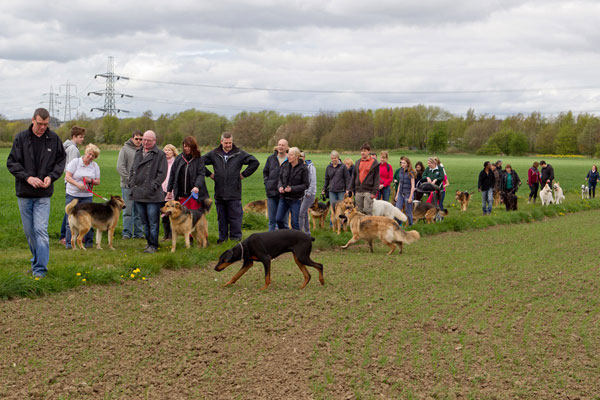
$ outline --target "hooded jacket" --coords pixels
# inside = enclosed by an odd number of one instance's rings
[[[128,183],[129,173],[133,164],[135,154],[138,148],[133,142],[132,138],[131,138],[125,142],[119,153],[117,163],[117,170],[120,176],[120,184],[121,188],[128,188]]]
[[[348,191],[350,190],[351,182],[351,176],[346,166],[341,162],[339,162],[337,167],[334,167],[331,162],[327,167],[325,173],[325,182],[323,188],[325,192],[330,191],[328,192],[338,193]]]
[[[80,152],[76,144],[69,139],[68,139],[64,141],[63,146],[66,154],[65,169],[71,160],[81,157]]]
[[[130,189],[130,198],[135,201],[145,203],[157,203],[164,202],[165,194],[162,189],[162,185],[167,175],[168,164],[165,153],[155,145],[144,158],[143,146],[136,150],[132,166],[130,171],[128,184]]]
[[[63,174],[66,156],[61,138],[48,128],[43,135],[45,152],[44,150],[36,164],[31,141],[31,135],[34,135],[31,124],[28,129],[17,134],[14,141],[7,160],[7,168],[15,177],[15,187],[17,196],[27,198],[38,198],[51,197],[53,193],[53,183]],[[44,180],[46,176],[51,177],[51,184],[46,188],[35,188],[28,183],[26,179],[32,176]]]
[[[360,164],[362,160],[360,158],[355,164],[353,173],[351,181],[351,190],[354,194],[361,192],[369,192],[373,195],[376,195],[379,188],[380,181],[379,170],[379,164],[377,160],[373,160],[373,163],[370,168],[367,175],[361,184],[359,177],[360,173]]]
[[[205,165],[212,165],[214,169],[214,196],[215,200],[229,201],[230,200],[241,200],[241,183],[240,172],[245,179],[254,173],[260,164],[255,157],[233,145],[232,150],[226,154],[220,144],[218,147],[207,153],[203,157]],[[206,168],[206,176],[210,176],[210,171]],[[247,167],[242,173],[241,170],[245,164]]]

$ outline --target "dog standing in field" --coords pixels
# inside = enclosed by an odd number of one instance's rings
[[[455,198],[457,200],[461,207],[461,211],[466,212],[471,198],[471,193],[470,193],[466,191],[456,191]]]
[[[352,196],[345,196],[343,201],[336,203],[335,208],[331,206],[331,212],[330,217],[332,224],[332,229],[337,232],[338,236],[341,232],[342,227],[346,231],[348,230],[348,226],[342,217],[344,214],[344,210],[348,207],[354,207],[354,201]]]
[[[393,220],[397,219],[402,222],[406,222],[408,219],[406,215],[399,209],[387,201],[374,199],[373,201],[372,216],[383,216],[389,218]]]
[[[223,253],[214,269],[220,272],[237,261],[242,260],[242,267],[224,286],[228,286],[234,283],[253,266],[253,261],[259,261],[264,265],[265,279],[265,284],[260,290],[265,290],[271,283],[271,260],[286,252],[292,252],[296,263],[304,276],[304,280],[300,288],[301,290],[307,285],[311,278],[306,266],[311,266],[318,270],[320,283],[324,286],[323,265],[312,260],[310,255],[314,238],[300,231],[287,229],[282,229],[274,231],[254,234]]]
[[[422,219],[429,223],[434,223],[437,215],[444,217],[448,215],[448,209],[440,209],[431,203],[423,202],[413,202],[413,220],[415,223]]]
[[[253,212],[261,214],[264,214],[268,219],[268,212],[267,199],[263,199],[265,200],[258,200],[247,203],[243,208],[244,213],[245,212]]]
[[[554,203],[553,194],[552,196],[552,191],[547,183],[544,187],[540,192],[540,198],[542,203],[542,207],[544,205],[549,205],[550,203]]]
[[[388,255],[392,254],[397,246],[401,254],[403,243],[411,244],[419,239],[420,235],[418,231],[405,231],[393,220],[389,218],[381,216],[368,216],[361,213],[353,206],[345,209],[344,214],[344,218],[348,221],[353,237],[341,248],[346,249],[352,244],[364,238],[368,242],[371,252],[373,252],[373,240],[378,239],[390,248]]]
[[[312,220],[313,229],[316,229],[317,225],[317,220],[319,220],[319,225],[322,229],[325,227],[325,223],[326,217],[329,211],[330,206],[329,202],[325,203],[319,202],[316,197],[313,204],[308,210]]]
[[[172,233],[172,246],[171,253],[176,251],[177,235],[184,235],[186,249],[190,247],[190,235],[192,235],[197,242],[199,248],[205,248],[208,244],[207,238],[208,234],[208,224],[205,216],[209,212],[212,202],[211,198],[206,198],[203,202],[203,207],[197,210],[190,210],[177,201],[171,200],[166,202],[165,206],[161,207],[161,212],[169,217]]]
[[[555,182],[553,186],[554,186],[554,194],[555,204],[561,204],[565,198],[562,188],[559,186],[559,182]]]
[[[589,191],[589,187],[585,185],[581,185],[581,191],[582,199],[589,199],[590,197]]]
[[[507,192],[508,191],[503,191],[502,194],[502,199],[505,205],[506,209],[506,211],[512,211],[512,210],[516,211],[518,207],[518,199],[515,193],[511,191]]]
[[[65,212],[68,216],[68,219],[71,231],[71,247],[75,251],[78,245],[80,249],[86,250],[82,242],[85,235],[92,227],[96,229],[96,249],[102,249],[101,245],[102,231],[108,231],[108,244],[110,249],[114,250],[113,243],[114,231],[118,223],[121,210],[125,208],[125,203],[120,196],[111,196],[110,200],[104,203],[90,203],[78,204],[77,198],[70,202],[65,208]]]
[[[500,192],[496,190],[494,190],[493,193],[493,206],[497,206],[501,204],[502,200],[502,197]]]

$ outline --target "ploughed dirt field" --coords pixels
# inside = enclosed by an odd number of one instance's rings
[[[303,291],[298,290],[303,277],[289,255],[272,263],[273,284],[263,293],[258,290],[263,284],[262,267],[258,263],[231,288],[221,287],[240,267],[237,263],[219,274],[208,267],[177,271],[165,271],[144,281],[129,282],[119,285],[93,286],[40,298],[0,302],[0,399],[76,399],[80,398],[163,399],[264,399],[363,398],[600,399],[600,301],[598,212],[586,212],[542,222],[428,237],[404,249],[403,255],[386,256],[386,247],[376,243],[373,255],[364,244],[345,250],[313,252],[313,258],[325,264],[325,287],[318,283],[316,271],[310,269],[313,279]]]

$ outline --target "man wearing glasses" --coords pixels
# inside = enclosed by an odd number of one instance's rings
[[[7,168],[15,177],[16,194],[20,213],[23,226],[30,250],[33,256],[31,260],[31,272],[34,277],[41,278],[46,277],[49,258],[49,238],[47,229],[50,212],[50,198],[53,193],[53,182],[60,178],[64,170],[66,155],[61,139],[49,129],[50,116],[48,111],[43,108],[37,108],[34,113],[31,124],[28,129],[17,134],[13,143],[12,148],[7,160]]]
[[[120,185],[122,193],[122,197],[125,202],[126,207],[123,211],[123,226],[122,235],[123,239],[140,238],[144,237],[140,218],[134,209],[133,203],[130,199],[130,191],[127,185],[129,177],[129,173],[133,164],[135,153],[142,143],[142,132],[138,130],[134,130],[131,138],[125,142],[118,155],[117,170],[120,176]]]
[[[158,241],[160,221],[160,209],[164,202],[165,196],[162,185],[167,175],[168,164],[165,153],[156,146],[156,133],[148,129],[143,135],[142,146],[136,151],[133,163],[129,175],[130,198],[134,201],[135,205],[136,211],[140,216],[144,229],[147,245],[144,250],[145,253],[155,253],[158,249],[159,245]]]

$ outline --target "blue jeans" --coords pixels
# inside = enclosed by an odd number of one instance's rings
[[[292,229],[299,230],[299,218],[301,203],[301,199],[289,199],[281,198],[277,211],[277,215],[276,219],[278,227],[278,229],[286,229],[285,222],[288,211],[291,212],[291,219]]]
[[[410,198],[410,194],[406,194],[398,193],[398,198],[396,203],[396,207],[402,211],[402,207],[405,206],[404,214],[407,216],[409,226],[413,226],[413,203],[408,201],[409,196]]]
[[[482,198],[482,205],[483,213],[486,214],[490,214],[492,210],[493,198],[493,188],[491,188],[485,191],[481,190]],[[486,206],[486,202],[487,204],[487,209]]]
[[[49,259],[49,248],[48,223],[50,212],[50,197],[40,198],[27,198],[17,197],[23,228],[27,239],[30,250],[33,256],[31,260],[31,269],[34,276],[45,276],[47,272],[47,266]]]
[[[440,192],[439,207],[439,208],[443,210],[444,209],[443,205],[445,197],[446,192],[445,190]]]
[[[391,187],[390,186],[386,186],[379,190],[377,198],[379,200],[389,201],[389,199],[391,191]]]
[[[122,237],[132,238],[130,237],[139,238],[145,237],[142,226],[142,222],[139,213],[137,213],[135,209],[134,202],[129,198],[130,188],[121,188],[122,193],[122,197],[125,202],[126,207],[123,211],[123,224]]]
[[[65,196],[65,205],[68,205],[73,199],[78,199],[78,204],[91,203],[93,202],[93,197],[77,197],[67,194]],[[93,247],[94,230],[90,229],[86,234],[84,238],[84,247]],[[72,237],[69,223],[67,217],[66,229],[65,234],[66,246],[67,250],[71,248],[71,243]]]
[[[218,241],[221,242],[229,239],[238,241],[242,239],[242,231],[243,209],[241,204],[241,200],[215,200],[218,217],[219,237]]]
[[[66,213],[65,212],[62,222],[60,232],[60,237],[59,239],[61,240],[66,238],[66,226],[68,217]],[[66,188],[66,182],[65,184],[65,190]]]
[[[140,202],[134,201],[136,212],[139,215],[141,220],[148,246],[158,248],[159,244],[158,240],[159,236],[160,218],[160,210],[162,203],[152,203]]]
[[[280,197],[278,196],[276,197],[267,197],[269,227],[269,231],[273,231],[277,229],[277,221],[276,219],[278,206],[280,201]],[[286,219],[284,228],[288,230],[287,215],[285,219]]]
[[[316,195],[305,195],[302,199],[300,208],[299,213],[299,229],[310,236],[310,225],[308,209],[314,204],[315,198]]]

